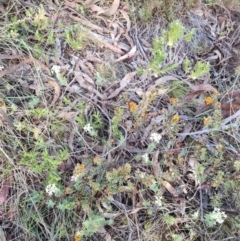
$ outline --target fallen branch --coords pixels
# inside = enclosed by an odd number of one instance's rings
[[[190,135],[188,136],[203,134],[212,132],[217,131],[222,131],[229,128],[230,127],[236,127],[240,124],[236,122],[236,123],[229,125],[231,124],[227,125],[221,126],[221,128],[216,128],[206,129],[199,131],[187,133],[179,133],[178,136],[186,136]]]

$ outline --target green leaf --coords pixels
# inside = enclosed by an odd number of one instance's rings
[[[48,208],[52,208],[56,205],[55,204],[51,199],[47,201],[46,204]]]
[[[58,209],[62,211],[65,211],[66,210],[66,206],[62,203],[59,203],[57,206]]]

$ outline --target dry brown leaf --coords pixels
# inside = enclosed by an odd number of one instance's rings
[[[197,174],[196,173],[197,168],[199,164],[196,158],[194,157],[190,157],[188,161],[188,164],[190,168],[188,169],[194,173],[195,186],[198,186],[196,185],[200,184],[200,182]]]
[[[212,55],[212,56],[206,58],[206,60],[210,61],[211,60],[216,60],[220,58],[216,55]]]
[[[127,39],[131,46],[132,48],[134,45],[132,38],[128,35],[130,34],[128,34],[131,28],[131,23],[128,13],[126,11],[120,10],[120,11],[125,19],[127,23],[127,30],[126,28],[125,33],[124,35],[126,39]]]
[[[79,86],[80,85],[74,84],[72,86],[68,86],[66,89],[66,91],[68,91],[74,93],[79,93],[81,90]]]
[[[25,56],[23,55],[12,55],[4,54],[0,54],[0,59],[3,59],[1,60],[6,59],[21,59]]]
[[[114,241],[111,237],[109,233],[103,228],[102,228],[98,230],[98,232],[105,240],[106,241]]]
[[[55,80],[48,78],[47,81],[54,89],[54,95],[51,103],[50,106],[53,106],[59,98],[60,96],[61,90],[59,85]]]
[[[86,74],[80,71],[74,71],[74,76],[77,78],[83,78],[85,83],[87,84],[87,83],[93,86],[95,85],[95,82]]]
[[[203,91],[204,90],[200,90],[192,92],[188,94],[187,94],[183,100],[182,99],[181,103],[178,103],[181,105],[189,102],[194,98],[201,94]]]
[[[137,95],[141,97],[145,95],[146,92],[142,89],[138,88],[140,89],[136,89],[136,91],[135,91]]]
[[[8,177],[4,182],[2,188],[0,192],[0,205],[3,205],[7,198],[9,193],[10,184],[10,180]]]
[[[230,91],[232,92],[228,92],[226,95],[226,97],[230,98],[234,98],[235,100],[235,98],[240,99],[240,91]]]
[[[33,59],[25,59],[25,60],[18,64],[11,67],[7,68],[0,72],[0,78],[4,77],[6,75],[10,74],[14,72],[19,68],[25,64],[28,64],[33,62]]]
[[[188,123],[184,128],[184,129],[182,133],[186,134],[184,133],[190,133],[191,130],[193,126],[191,123]],[[183,135],[185,136],[180,136],[178,139],[178,143],[181,142],[183,142],[187,136],[188,135]]]
[[[73,71],[75,78],[80,79],[82,81],[83,81],[84,84],[88,85],[90,84],[91,86],[95,86],[95,82],[87,75],[80,71]]]
[[[177,197],[178,195],[178,193],[175,189],[168,181],[162,180],[161,183],[166,189],[167,191],[171,193],[174,197]]]
[[[199,17],[203,16],[204,12],[203,11],[200,7],[201,6],[197,6],[197,7],[191,9],[190,12],[192,12],[194,15],[201,16]]]
[[[94,0],[86,0],[85,3],[86,6],[89,6],[93,4],[94,2]]]
[[[75,9],[75,8],[77,4],[76,2],[72,1],[65,0],[64,3],[64,5],[73,9]]]
[[[186,81],[183,81],[188,84],[191,90],[192,89],[194,91],[210,91],[214,93],[215,94],[219,94],[216,88],[215,88],[209,84],[206,84],[194,85]]]
[[[128,84],[129,84],[132,79],[136,74],[137,72],[135,71],[130,73],[129,73],[125,75],[125,76],[120,82],[120,87],[115,90],[111,95],[106,98],[109,99],[116,97]]]
[[[5,102],[0,98],[0,126],[3,126],[4,125],[2,119],[3,118],[8,124],[11,128],[15,128],[14,127],[11,120],[10,119],[7,114],[7,110]]]
[[[223,60],[222,59],[222,55],[220,51],[216,49],[212,52],[216,53],[216,54],[218,57],[219,61]]]
[[[140,96],[141,97],[149,97],[152,93],[153,95],[153,91],[144,91],[141,89],[137,89],[136,92],[136,94]],[[154,93],[158,95],[162,95],[166,93],[168,90],[169,89],[157,89],[155,93],[155,90]]]
[[[100,94],[98,90],[94,89],[94,88],[91,84],[87,83],[86,82],[84,78],[83,79],[82,75],[78,74],[78,71],[73,71],[73,72],[75,76],[76,81],[79,83],[80,87],[81,87],[89,91],[91,95],[92,94],[94,93],[95,94],[102,99],[104,99],[104,97],[101,93]]]
[[[55,41],[55,54],[56,58],[58,58],[59,59],[62,55],[61,44],[61,40],[58,38],[56,38]]]
[[[129,213],[130,214],[135,214],[139,211],[143,209],[144,208],[136,208],[132,209]]]
[[[206,105],[206,104],[202,106],[195,112],[195,115],[198,115],[212,108],[211,107],[210,105]]]
[[[7,113],[7,110],[5,102],[4,103],[3,99],[0,98],[0,109],[6,113]]]
[[[3,71],[0,72],[0,78],[4,77],[6,75],[10,74],[14,72],[22,66],[26,64],[34,63],[36,65],[40,65],[40,67],[46,71],[50,75],[51,73],[48,67],[46,66],[38,60],[37,60],[33,58],[28,58],[30,59],[26,59],[22,61],[22,62],[18,64],[3,70]]]
[[[122,56],[115,61],[116,62],[124,61],[125,60],[133,57],[136,52],[136,49],[137,51],[136,44],[128,53]]]
[[[240,105],[237,103],[231,102],[233,103],[223,103],[221,104],[222,114],[223,118],[229,117],[230,116],[237,112],[239,109],[240,111]]]
[[[86,81],[94,86],[95,84],[94,80],[88,75],[84,73],[81,73],[83,77]]]
[[[107,16],[111,16],[111,15],[115,14],[118,9],[120,4],[120,0],[114,0],[114,1],[111,7],[107,10],[105,10],[103,14]]]
[[[93,12],[97,12],[98,15],[104,12],[104,9],[103,8],[98,6],[94,4],[93,4],[91,5],[90,6],[90,7]]]
[[[179,79],[175,77],[170,75],[166,75],[168,76],[164,76],[162,77],[157,79],[154,84],[150,85],[148,89],[148,91],[150,91],[155,90],[158,85],[163,84],[169,81],[177,80]]]
[[[81,68],[83,72],[91,78],[93,78],[93,76],[91,72],[87,66],[84,64],[86,63],[80,60],[78,60],[77,65]],[[94,84],[94,81],[91,82]]]
[[[105,47],[109,48],[111,50],[116,53],[121,54],[121,55],[124,54],[124,51],[123,51],[118,47],[106,42],[104,42]]]
[[[88,62],[85,63],[85,64],[91,73],[95,73],[95,67],[92,63]],[[92,74],[92,76],[93,76],[93,75]]]
[[[153,171],[154,175],[157,180],[160,176],[161,172],[160,165],[158,161],[159,153],[159,148],[154,155],[153,158],[153,165],[152,163]]]
[[[118,9],[120,4],[120,0],[114,0],[114,1],[109,9],[103,9],[103,8],[98,6],[94,4],[90,5],[90,8],[93,10],[91,11],[96,11],[98,15],[102,14],[107,16],[111,16],[116,13],[116,12]]]
[[[90,28],[98,31],[102,33],[104,32],[108,33],[111,31],[109,30],[108,29],[104,27],[100,27],[94,24],[88,20],[77,17],[72,14],[73,15],[68,14],[70,13],[66,11],[65,13],[67,16],[68,17],[69,17],[74,20],[81,23],[81,24]]]
[[[63,120],[71,121],[75,119],[74,118],[79,114],[79,112],[75,112],[71,111],[72,112],[65,112],[63,111],[59,113],[57,117]]]
[[[73,128],[70,132],[68,140],[68,145],[71,151],[75,150],[74,149],[74,145],[73,145],[75,133],[75,129]]]
[[[181,185],[177,187],[176,186],[176,190],[178,193],[180,195],[184,193],[185,194],[189,193],[188,192],[186,188],[186,185],[184,184],[182,185]]]
[[[126,11],[120,10],[120,11],[127,22],[127,27],[126,32],[129,32],[131,28],[131,23],[128,13]]]
[[[102,213],[103,216],[108,219],[114,219],[120,215],[120,213],[107,213],[106,212]]]

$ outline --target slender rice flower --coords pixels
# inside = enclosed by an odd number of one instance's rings
[[[51,72],[57,74],[55,75],[59,75],[61,70],[61,66],[55,65],[53,65],[51,69]]]
[[[47,185],[47,186],[45,190],[46,192],[49,196],[53,196],[52,195],[57,193],[61,191],[59,190],[61,189],[57,188],[56,184],[51,184]]]
[[[220,208],[213,208],[215,209],[211,212],[205,215],[205,220],[208,225],[208,226],[212,227],[218,224],[222,224],[225,220],[227,217],[227,216],[224,211],[221,211]]]
[[[88,133],[92,136],[96,135],[95,134],[95,132],[93,128],[90,124],[89,122],[88,124],[87,124],[83,127],[84,131]]]
[[[161,205],[162,207],[162,197],[155,196],[155,204],[160,207]]]
[[[159,143],[162,138],[162,136],[160,134],[156,133],[151,133],[150,138],[150,140],[154,142]]]
[[[224,211],[220,211],[220,209],[218,208],[214,208],[214,209],[212,213],[213,217],[216,221],[217,223],[222,224],[227,217],[227,216]]]

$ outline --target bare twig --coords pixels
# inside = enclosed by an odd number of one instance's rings
[[[205,127],[203,130],[194,132],[186,133],[180,133],[177,135],[181,136],[185,136],[190,135],[188,136],[194,135],[198,135],[212,132],[217,131],[222,131],[231,127],[235,127],[239,126],[239,123],[236,121],[235,123],[227,125],[226,124],[230,122],[234,119],[240,116],[240,111],[239,109],[236,113],[223,120],[221,123],[221,127],[220,129],[218,128],[205,129]]]

